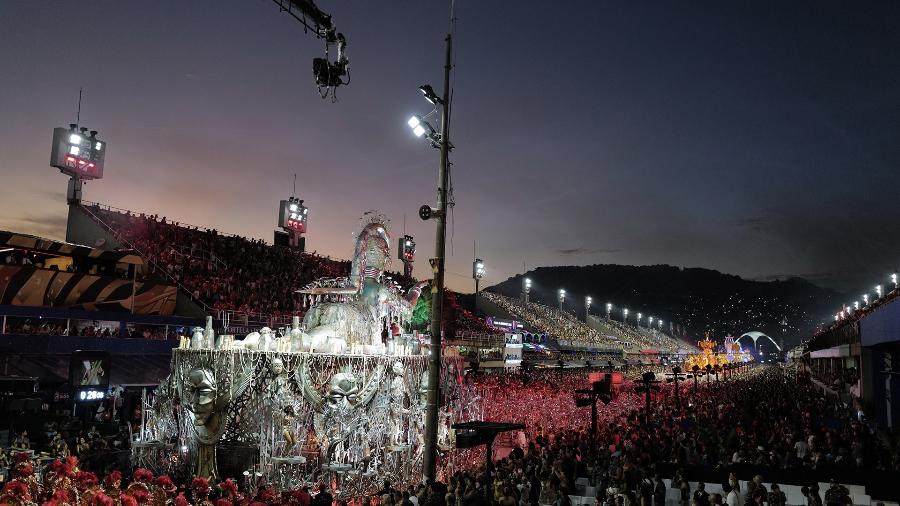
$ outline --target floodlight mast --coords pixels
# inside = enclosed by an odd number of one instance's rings
[[[438,417],[440,398],[440,383],[443,295],[444,290],[447,201],[449,178],[449,147],[450,77],[452,57],[452,32],[447,34],[445,40],[446,44],[442,106],[440,146],[440,160],[437,199],[437,218],[435,257],[432,263],[435,281],[432,285],[432,310],[430,327],[431,339],[426,405],[425,443],[423,467],[424,482],[436,480],[437,441]]]

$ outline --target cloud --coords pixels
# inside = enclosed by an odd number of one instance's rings
[[[67,215],[47,214],[42,216],[28,215],[21,218],[11,220],[13,225],[10,230],[52,239],[64,240],[66,235],[67,219]]]
[[[621,251],[620,249],[608,248],[588,248],[581,246],[582,247],[571,248],[557,249],[556,252],[563,255],[574,255],[597,254],[605,254],[616,253]]]

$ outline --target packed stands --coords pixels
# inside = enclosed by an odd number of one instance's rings
[[[673,353],[680,350],[691,349],[688,345],[654,329],[636,328],[612,321],[596,319],[592,322],[600,328],[594,328],[576,318],[573,314],[541,304],[532,302],[526,304],[519,300],[490,292],[482,292],[480,295],[511,314],[517,319],[526,323],[532,330],[545,333],[556,339],[561,345],[580,348],[623,349],[627,352],[637,353],[642,350],[651,349],[666,353]]]
[[[350,262],[335,260],[313,253],[302,253],[294,249],[269,245],[261,240],[223,234],[216,230],[182,224],[156,215],[139,214],[94,203],[84,202],[84,209],[119,240],[136,251],[148,262],[150,274],[172,279],[208,308],[253,313],[278,314],[294,314],[301,310],[301,301],[294,291],[317,278],[347,276],[350,268]]]

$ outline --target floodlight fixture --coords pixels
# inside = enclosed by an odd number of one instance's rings
[[[434,128],[427,122],[418,116],[414,115],[413,114],[407,122],[413,132],[417,137],[421,137],[425,136],[434,141],[436,136]]]
[[[485,265],[483,260],[476,258],[473,263],[473,278],[477,280],[483,279],[485,272]]]
[[[443,100],[437,96],[434,90],[431,85],[426,84],[419,87],[419,90],[423,93],[424,97],[427,101],[433,105],[443,105]]]

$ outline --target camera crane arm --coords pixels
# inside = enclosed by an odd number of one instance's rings
[[[313,73],[320,95],[324,99],[331,93],[333,102],[335,98],[335,91],[338,86],[349,84],[349,60],[346,54],[346,39],[344,35],[337,31],[331,16],[319,9],[312,0],[272,0],[279,5],[281,11],[286,12],[303,25],[305,31],[312,31],[317,38],[322,38],[326,41],[325,57],[313,59]],[[328,58],[329,47],[333,44],[337,44],[337,58],[333,63]],[[346,81],[342,78],[347,77]]]

